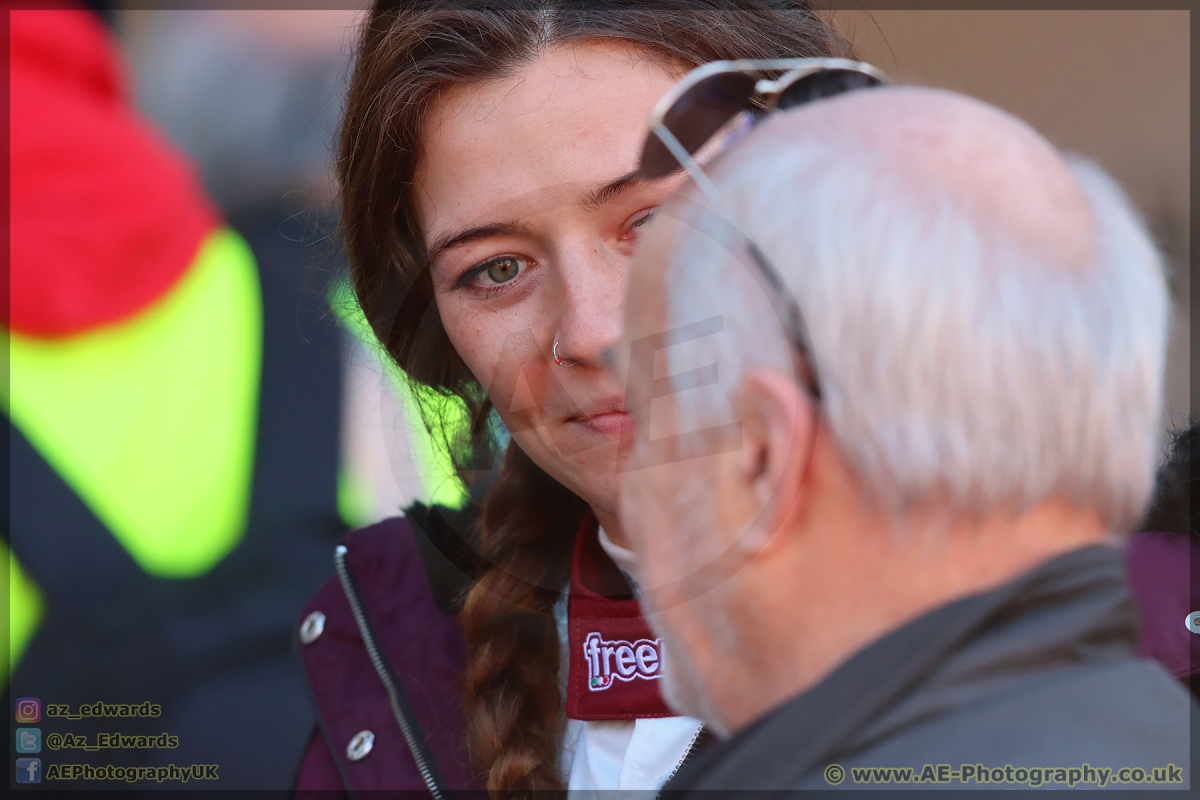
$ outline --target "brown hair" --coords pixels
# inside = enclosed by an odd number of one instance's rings
[[[427,414],[426,425],[441,433],[459,468],[469,476],[492,462],[491,401],[449,342],[438,315],[410,185],[421,153],[423,115],[433,99],[451,86],[502,77],[530,62],[544,49],[571,42],[606,40],[628,44],[683,70],[717,59],[849,55],[849,46],[813,13],[808,0],[667,0],[611,2],[584,9],[584,4],[538,0],[504,4],[504,10],[427,0],[423,2],[376,2],[362,30],[341,136],[337,168],[341,191],[341,211],[351,275],[359,304],[380,341],[411,381],[465,405],[467,425],[449,433]],[[461,619],[469,650],[466,684],[468,748],[490,791],[564,789],[557,762],[564,721],[558,681],[560,649],[552,608],[568,578],[572,536],[587,509],[585,503],[543,471],[512,441],[503,468],[485,497],[478,545],[484,566],[465,599]]]

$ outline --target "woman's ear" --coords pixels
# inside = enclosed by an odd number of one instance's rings
[[[760,368],[745,373],[737,394],[736,409],[742,426],[743,448],[737,455],[736,491],[754,506],[753,522],[741,539],[742,544],[757,551],[768,545],[770,534],[780,527],[804,498],[804,481],[816,432],[817,410],[808,394],[794,378],[774,369]]]

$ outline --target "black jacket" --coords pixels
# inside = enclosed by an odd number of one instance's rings
[[[818,684],[720,744],[680,771],[667,791],[715,789],[1012,788],[1120,785],[1125,788],[1184,788],[1188,787],[1190,695],[1155,661],[1136,659],[1137,612],[1117,549],[1090,546],[1050,560],[1000,588],[946,604],[893,631],[852,656]]]

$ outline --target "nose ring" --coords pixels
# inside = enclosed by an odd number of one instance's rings
[[[565,361],[561,359],[557,356],[557,349],[558,343],[557,339],[554,343],[552,351],[555,363],[561,367],[568,367],[576,365],[578,361],[571,360]]]

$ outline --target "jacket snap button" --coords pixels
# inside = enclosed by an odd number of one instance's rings
[[[324,629],[325,619],[325,615],[318,611],[314,611],[306,617],[301,626],[300,631],[300,638],[302,643],[306,645],[313,643],[322,633]]]
[[[346,749],[347,757],[352,761],[358,761],[367,756],[373,748],[374,738],[373,732],[369,730],[363,730],[356,734],[351,740]]]

